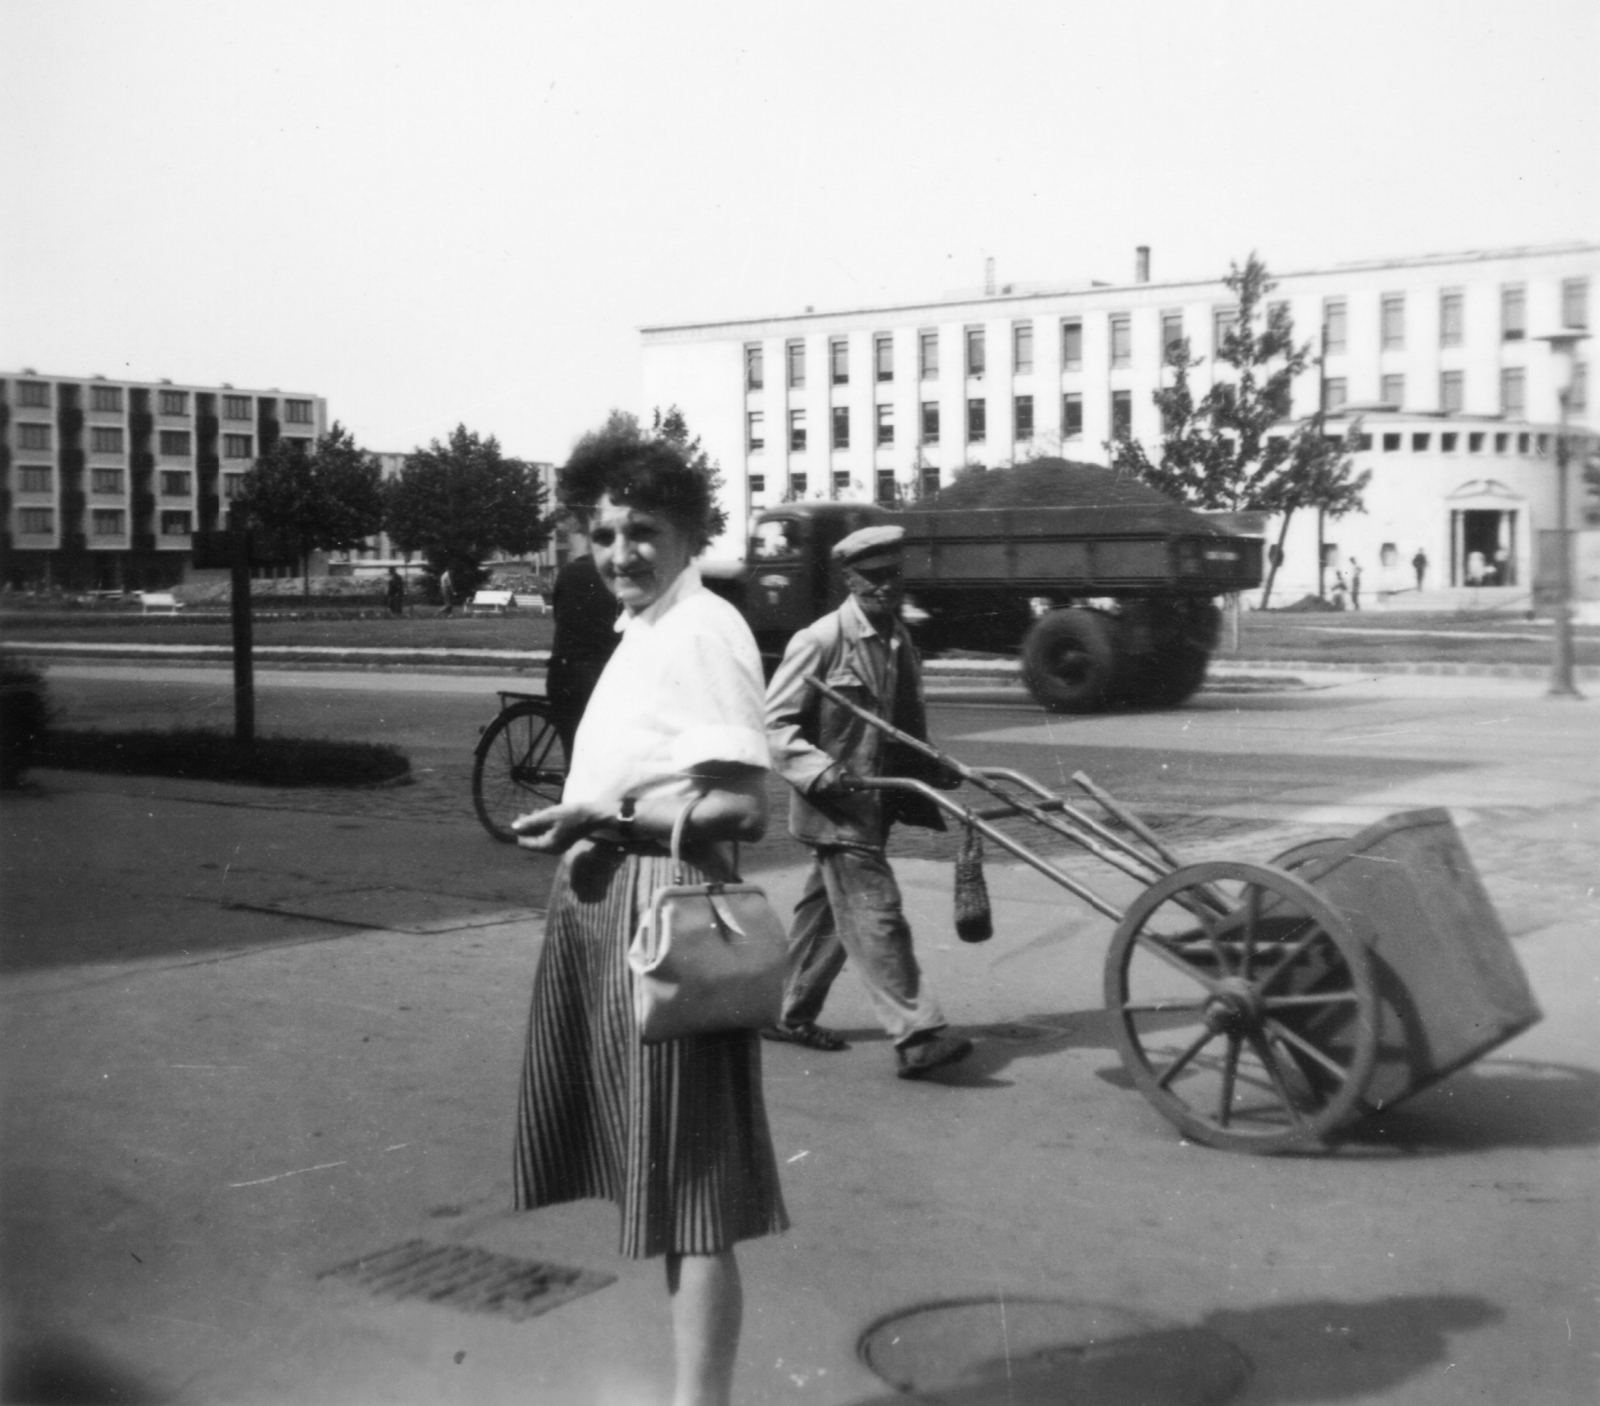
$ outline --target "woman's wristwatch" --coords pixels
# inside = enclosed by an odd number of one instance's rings
[[[625,841],[630,842],[635,840],[637,834],[635,808],[635,798],[631,796],[623,797],[619,813],[608,825]]]

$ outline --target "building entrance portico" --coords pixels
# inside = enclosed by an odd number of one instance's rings
[[[1494,480],[1473,480],[1449,495],[1450,523],[1450,585],[1455,586],[1515,586],[1521,584],[1524,549],[1519,533],[1527,517],[1524,500],[1501,482]]]

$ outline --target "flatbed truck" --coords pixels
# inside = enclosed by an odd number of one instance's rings
[[[1263,539],[1232,531],[1231,525],[1142,489],[1117,501],[1046,507],[895,511],[864,503],[798,502],[765,509],[754,521],[746,560],[736,572],[707,572],[709,582],[740,606],[771,669],[794,631],[839,605],[847,590],[830,550],[845,535],[871,523],[897,522],[905,527],[906,618],[924,654],[952,650],[1020,654],[1023,677],[1035,700],[1055,712],[1089,712],[1118,706],[1169,707],[1180,705],[1201,686],[1221,629],[1217,598],[1258,586],[1262,577]]]

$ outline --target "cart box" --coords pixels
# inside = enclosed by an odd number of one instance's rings
[[[1518,959],[1448,811],[1436,808],[1397,813],[1347,839],[1316,841],[1283,854],[1274,863],[1292,870],[1350,919],[1369,948],[1381,1012],[1377,1061],[1363,1098],[1371,1109],[1383,1109],[1456,1071],[1535,1024],[1541,1015]]]

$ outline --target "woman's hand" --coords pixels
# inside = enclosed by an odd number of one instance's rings
[[[512,821],[511,828],[517,834],[519,847],[546,853],[562,853],[605,823],[607,818],[596,806],[575,803],[556,805],[520,816]]]

